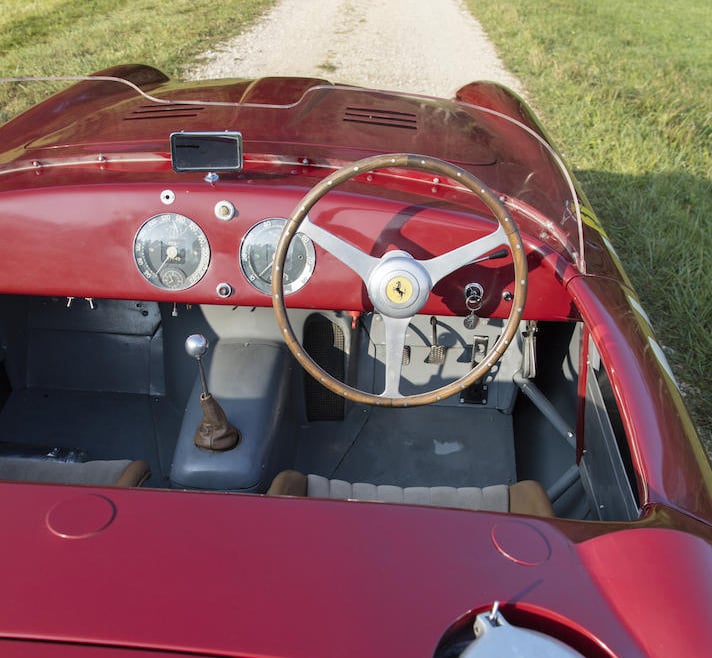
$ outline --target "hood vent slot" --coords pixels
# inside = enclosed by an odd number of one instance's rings
[[[369,108],[355,107],[347,107],[344,116],[344,121],[358,123],[405,129],[410,130],[417,130],[417,115],[413,113]]]
[[[201,106],[188,104],[168,104],[162,105],[148,105],[142,106],[134,110],[128,115],[124,117],[124,120],[151,120],[172,118],[196,118],[205,108]]]

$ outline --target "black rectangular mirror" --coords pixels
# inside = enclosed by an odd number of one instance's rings
[[[200,171],[238,171],[242,169],[242,134],[235,131],[216,131],[214,132],[177,132],[170,135],[171,156],[173,169],[177,172]]]

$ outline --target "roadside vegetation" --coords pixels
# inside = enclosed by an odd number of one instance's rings
[[[494,43],[508,70],[523,82],[528,98],[582,184],[632,280],[685,393],[708,451],[712,456],[712,93],[712,5],[706,0],[603,0],[572,2],[566,0],[466,0]]]
[[[638,291],[685,392],[708,449],[712,455],[712,137],[712,10],[708,0],[583,0],[465,0],[497,46],[506,66],[525,84],[527,97],[580,179]],[[253,23],[276,0],[173,0],[169,3],[141,0],[0,0],[0,77],[86,74],[118,63],[146,62],[177,78],[198,55]],[[0,98],[0,122],[48,94],[48,86],[20,84],[6,85]]]
[[[236,0],[221,2],[210,0],[173,0],[166,2],[145,0],[0,0],[0,77],[71,75],[84,75],[119,63],[140,62],[155,66],[171,77],[179,77],[186,63],[193,61],[197,55],[252,24],[276,0]],[[19,84],[4,88],[0,101],[0,123],[53,91],[47,84]]]

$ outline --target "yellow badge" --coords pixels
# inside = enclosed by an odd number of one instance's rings
[[[386,288],[386,295],[390,301],[396,304],[404,304],[410,301],[413,294],[413,286],[410,280],[403,276],[398,276],[389,281]]]

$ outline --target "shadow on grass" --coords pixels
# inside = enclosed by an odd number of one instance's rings
[[[652,173],[637,176],[616,173],[584,170],[576,173],[637,291],[671,363],[708,453],[712,458],[712,180],[692,176],[682,172]]]

